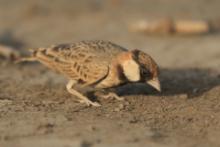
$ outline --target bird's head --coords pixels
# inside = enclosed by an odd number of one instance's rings
[[[120,57],[121,62],[120,63],[121,66],[125,77],[130,81],[133,82],[137,82],[139,81],[144,82],[148,84],[154,88],[159,91],[161,91],[161,88],[159,78],[159,69],[155,61],[147,54],[142,51],[135,49],[136,50],[132,50],[125,53],[121,56]]]
[[[138,63],[140,70],[141,81],[143,81],[145,82],[156,89],[156,90],[161,91],[161,88],[159,78],[159,70],[158,66],[155,61],[151,58],[151,56],[145,53],[144,52],[137,49],[133,50],[131,52],[135,61]]]

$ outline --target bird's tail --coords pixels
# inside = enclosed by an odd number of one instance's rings
[[[36,55],[37,50],[35,49],[29,49],[27,50],[31,53],[29,57],[22,57],[16,60],[15,62],[16,64],[19,63],[30,61],[36,61],[37,60]]]

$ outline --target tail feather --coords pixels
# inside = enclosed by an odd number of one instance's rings
[[[44,62],[44,63],[53,61],[55,57],[53,53],[52,55],[52,52],[48,52],[51,51],[47,49],[49,48],[39,48],[35,49],[28,49],[30,52],[31,53],[29,57],[26,57],[18,59],[15,63],[19,63],[27,61],[38,61],[36,60],[40,61]]]
[[[31,55],[28,57],[22,57],[16,60],[15,62],[16,64],[29,61],[36,61],[37,60],[36,56],[37,50],[35,49],[27,49],[30,51]]]
[[[15,61],[16,64],[29,61],[34,61],[38,60],[34,57],[22,57],[24,58],[20,58]]]

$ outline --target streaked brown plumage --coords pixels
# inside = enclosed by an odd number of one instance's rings
[[[67,85],[67,90],[74,95],[81,99],[81,101],[86,103],[87,105],[100,106],[97,102],[93,102],[83,95],[77,91],[73,89],[73,85],[78,84],[85,86],[90,86],[99,89],[108,88],[118,86],[124,83],[131,82],[146,82],[148,83],[160,91],[160,86],[158,78],[158,67],[154,60],[150,56],[143,52],[139,50],[135,50],[129,51],[126,49],[113,43],[106,41],[99,41],[82,41],[77,43],[69,44],[64,44],[48,47],[50,48],[41,48],[33,50],[32,57],[23,59],[24,60],[35,60],[39,61],[50,68],[63,74],[67,76],[70,81]],[[113,94],[112,96],[119,99],[117,95]]]

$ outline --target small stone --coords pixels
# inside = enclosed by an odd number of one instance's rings
[[[119,112],[120,110],[120,108],[116,108],[115,107],[114,112]]]
[[[98,129],[94,126],[92,125],[88,127],[88,130],[91,131],[96,131]]]
[[[123,104],[119,104],[119,109],[122,109],[120,110],[124,109],[124,105]]]
[[[130,105],[131,104],[127,101],[125,101],[124,104],[126,106]]]
[[[188,98],[187,94],[181,94],[180,93],[179,98],[184,100]]]
[[[114,112],[118,112],[124,109],[126,107],[122,104],[118,104],[120,105],[118,107],[114,109]]]

